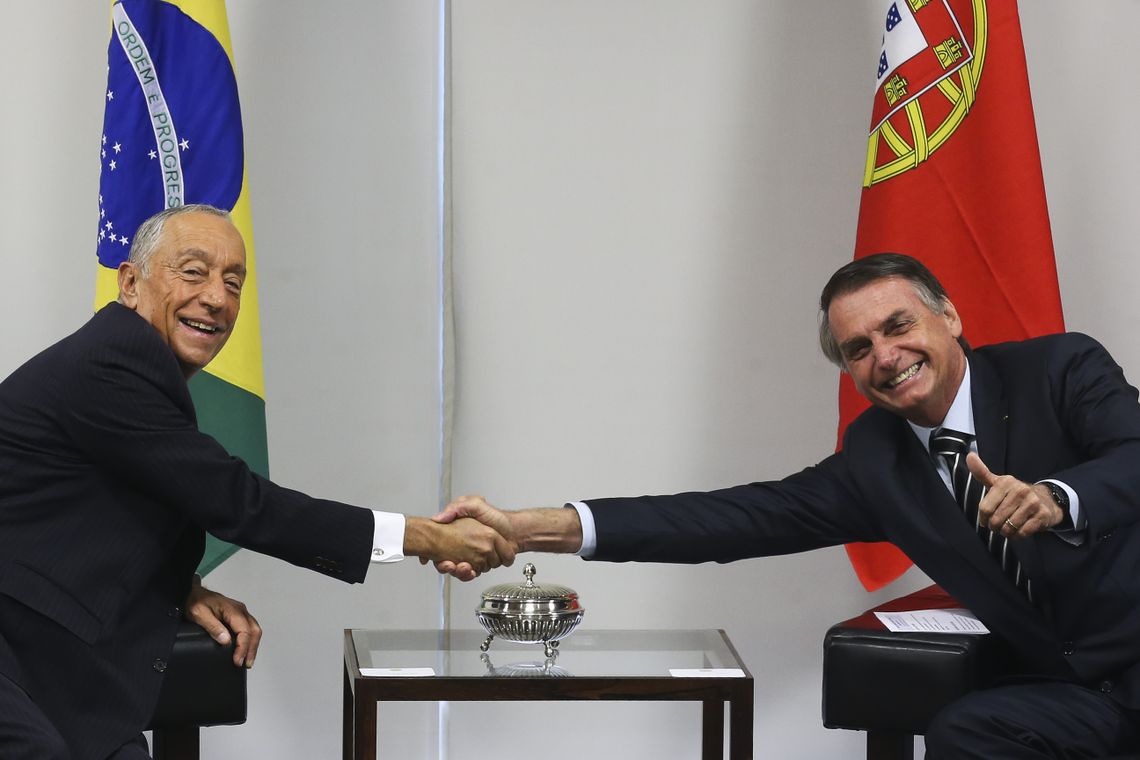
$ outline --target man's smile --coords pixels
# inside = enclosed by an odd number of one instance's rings
[[[222,327],[197,320],[185,318],[179,318],[181,323],[195,330],[209,334],[216,334],[222,332]]]
[[[886,389],[894,389],[904,382],[917,374],[924,364],[924,361],[919,361],[909,367],[883,384]]]

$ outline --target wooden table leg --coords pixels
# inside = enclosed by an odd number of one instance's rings
[[[343,672],[343,686],[342,729],[342,760],[353,760],[353,735],[354,721],[352,686],[347,663]]]
[[[735,689],[736,693],[729,701],[729,717],[730,721],[729,746],[729,754],[730,760],[752,760],[753,754],[753,721],[754,717],[753,692],[750,687]]]
[[[710,700],[702,702],[702,760],[723,760],[724,732],[724,701]]]
[[[200,756],[200,738],[199,727],[195,725],[153,731],[152,736],[154,757],[158,760],[197,760]]]
[[[378,702],[373,694],[361,694],[363,687],[358,684],[354,699],[354,760],[376,760],[377,730],[377,716]]]
[[[905,734],[886,731],[867,731],[867,760],[913,760],[914,754],[914,736],[910,734]]]

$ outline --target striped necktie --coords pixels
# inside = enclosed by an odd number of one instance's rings
[[[975,436],[946,428],[937,428],[930,435],[930,450],[933,455],[942,457],[949,467],[954,496],[965,517],[989,552],[1000,565],[1004,573],[1030,601],[1034,601],[1031,581],[1022,571],[1021,565],[1009,545],[1009,538],[991,530],[979,521],[979,505],[986,492],[985,487],[973,477],[966,465],[966,458]]]

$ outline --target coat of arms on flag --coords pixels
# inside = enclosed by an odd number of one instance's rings
[[[946,0],[896,0],[887,9],[876,77],[864,187],[915,167],[936,151],[954,132],[969,112],[975,100],[986,52],[987,18],[985,2],[978,0],[967,10],[952,8]]]

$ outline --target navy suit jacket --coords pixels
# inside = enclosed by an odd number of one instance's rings
[[[1076,333],[983,347],[969,353],[978,453],[992,471],[1032,482],[1054,477],[1075,489],[1088,522],[1084,544],[1075,547],[1047,531],[1012,543],[1042,604],[1033,608],[1003,575],[954,504],[931,459],[903,418],[872,407],[849,426],[841,451],[789,478],[708,492],[589,501],[598,530],[596,559],[677,562],[723,561],[793,552],[851,542],[888,540],[900,547],[923,571],[976,614],[992,630],[1009,640],[1022,658],[1025,673],[1076,681],[1107,689],[1123,704],[1140,709],[1140,452],[1140,403],[1116,362],[1097,341]]]
[[[0,672],[23,686],[63,734],[76,758],[102,758],[143,729],[153,711],[181,611],[204,546],[204,530],[222,539],[352,583],[364,580],[372,545],[373,517],[367,509],[312,498],[259,477],[197,428],[191,397],[172,351],[144,319],[120,304],[109,304],[77,332],[34,357],[0,384]]]

